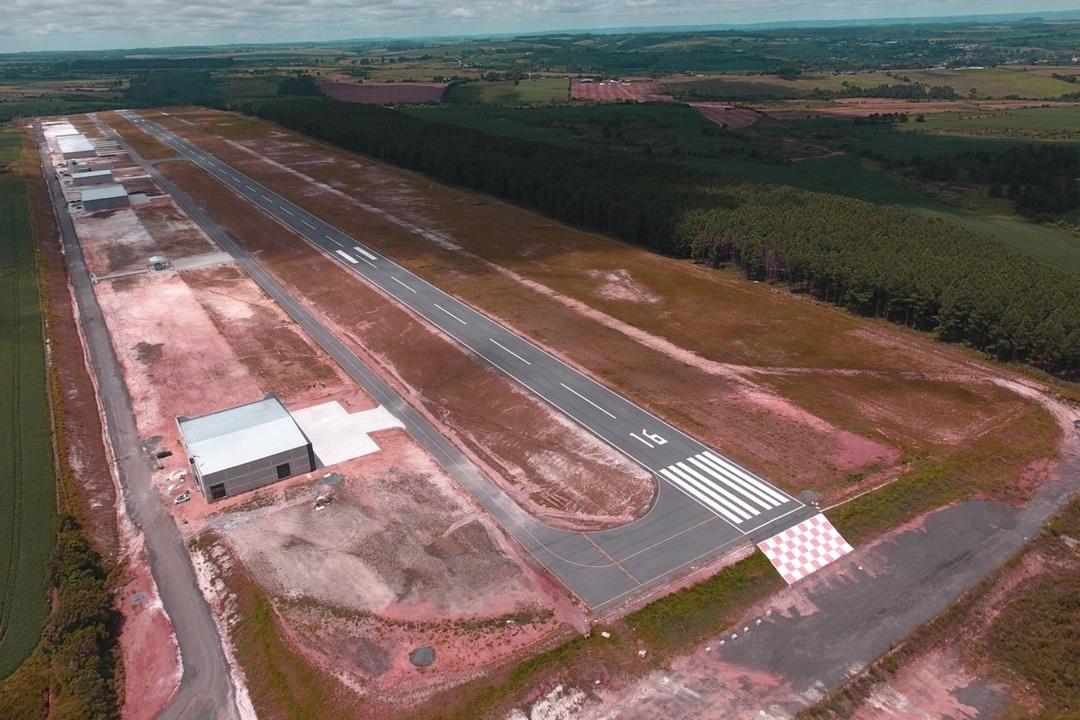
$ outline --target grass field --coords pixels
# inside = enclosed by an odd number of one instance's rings
[[[461,104],[482,104],[507,105],[556,103],[569,101],[569,80],[565,78],[539,78],[516,81],[499,81],[491,82],[481,81],[454,86],[447,92],[447,102]]]
[[[19,157],[21,146],[21,137],[18,131],[11,129],[0,129],[0,163],[14,161]]]
[[[0,180],[0,677],[7,677],[36,646],[48,608],[46,592],[46,563],[50,550],[54,512],[54,470],[45,380],[44,349],[35,262],[25,181]]]
[[[924,132],[937,132],[995,138],[1009,138],[1023,140],[1056,140],[1075,141],[1080,140],[1080,107],[1046,107],[1014,110],[1006,112],[979,115],[946,113],[927,116],[927,121],[911,128]],[[956,141],[950,137],[948,141]]]

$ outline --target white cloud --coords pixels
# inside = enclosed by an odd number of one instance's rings
[[[341,0],[111,0],[87,0],[73,5],[69,0],[7,0],[0,35],[0,52],[189,45],[209,45],[239,42],[277,42],[389,36],[400,37],[614,27],[823,19],[1040,11],[1075,8],[1074,0],[919,0],[900,6],[888,0],[819,0],[810,3],[793,0],[525,0]]]

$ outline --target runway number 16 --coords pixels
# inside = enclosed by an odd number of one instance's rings
[[[663,445],[667,443],[667,440],[661,436],[655,433],[651,433],[644,429],[641,431],[643,436],[651,441],[656,445]]]

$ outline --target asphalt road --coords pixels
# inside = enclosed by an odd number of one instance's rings
[[[115,353],[67,207],[67,203],[46,151],[43,133],[38,124],[36,128],[44,171],[60,233],[87,351],[97,380],[99,401],[103,407],[109,440],[113,450],[128,515],[143,533],[151,571],[164,607],[171,619],[182,658],[183,677],[177,692],[158,716],[159,720],[217,720],[237,718],[234,690],[219,635],[210,609],[198,587],[186,545],[152,484],[152,460],[140,437],[121,368]],[[138,667],[127,667],[127,673],[138,673]]]
[[[813,514],[813,510],[485,316],[177,136],[130,112],[127,118],[183,155],[240,196],[353,272],[408,307],[475,354],[513,378],[604,441],[660,478],[657,500],[644,518],[621,527],[596,533],[569,532],[545,527],[523,511],[293,298],[271,276],[184,193],[124,144],[161,186],[225,250],[364,387],[406,423],[406,427],[532,555],[597,612],[684,573],[737,546],[763,539]]]

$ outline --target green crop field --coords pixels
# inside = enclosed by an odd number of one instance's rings
[[[17,159],[19,155],[21,146],[21,137],[17,130],[10,129],[0,130],[0,163],[13,161]]]
[[[951,113],[928,115],[926,123],[919,123],[918,130],[929,132],[937,131],[945,133],[986,137],[997,137],[1027,140],[1058,140],[1075,141],[1080,140],[1080,107],[1061,106],[1012,110],[1007,112],[983,114],[961,113]]]
[[[565,78],[539,78],[537,79],[523,79],[517,82],[511,81],[497,81],[491,82],[481,81],[454,86],[448,91],[447,102],[461,104],[484,104],[507,105],[568,102],[569,98],[569,80]]]
[[[54,512],[54,468],[47,400],[42,322],[25,181],[0,180],[0,678],[9,675],[36,646],[49,607],[46,592],[46,563],[50,550]]]

